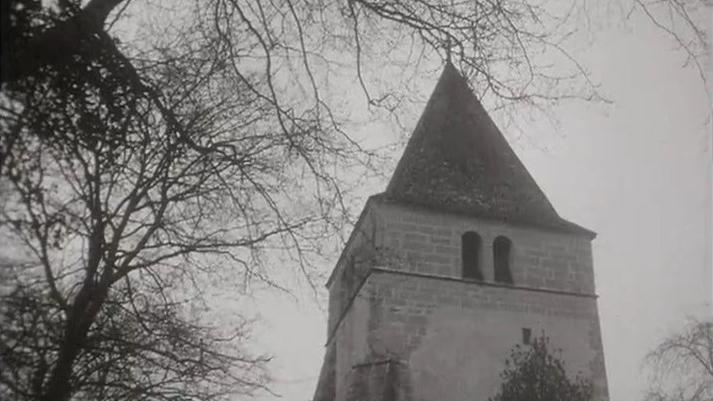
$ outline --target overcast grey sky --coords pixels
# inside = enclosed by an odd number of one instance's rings
[[[684,58],[667,37],[641,15],[634,15],[628,23],[598,27],[590,42],[582,44],[578,57],[601,85],[601,90],[613,103],[609,105],[595,105],[579,102],[565,103],[554,110],[562,126],[555,132],[546,124],[528,126],[528,136],[515,138],[506,132],[514,149],[562,216],[599,233],[594,243],[594,261],[611,401],[639,400],[646,382],[641,366],[642,356],[666,335],[682,325],[687,316],[709,316],[711,290],[710,265],[706,266],[706,254],[712,247],[703,234],[710,225],[711,167],[710,126],[706,127],[708,104],[702,82],[695,69],[682,67]],[[326,315],[309,296],[299,300],[271,296],[257,301],[263,321],[258,324],[254,337],[259,347],[273,354],[274,389],[287,400],[311,400],[324,353]],[[383,184],[364,189],[367,194],[383,191]],[[423,84],[432,89],[437,79],[434,74],[432,82]]]

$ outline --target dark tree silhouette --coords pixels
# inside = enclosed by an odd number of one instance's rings
[[[651,375],[648,393],[644,399],[648,401],[703,401],[713,399],[713,323],[704,321],[690,320],[681,330],[668,337],[647,355],[644,362]]]
[[[534,339],[531,345],[525,347],[518,345],[512,350],[509,358],[506,362],[506,367],[501,374],[502,383],[498,393],[489,401],[590,401],[592,397],[592,384],[578,376],[573,379],[568,378],[563,362],[549,350],[549,340],[544,337]]]

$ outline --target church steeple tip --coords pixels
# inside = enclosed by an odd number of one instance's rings
[[[561,218],[520,161],[500,131],[469,87],[467,81],[447,58],[438,82],[410,139],[384,194],[387,199],[426,207],[446,212],[471,215],[485,218],[581,232],[591,235],[595,234]]]

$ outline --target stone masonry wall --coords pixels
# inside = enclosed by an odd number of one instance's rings
[[[497,388],[503,364],[512,347],[522,341],[522,328],[529,328],[534,336],[545,335],[550,338],[553,348],[562,348],[562,357],[570,374],[580,372],[594,381],[597,401],[608,401],[605,371],[594,285],[590,241],[586,237],[452,215],[440,214],[392,204],[371,202],[357,225],[361,234],[352,238],[330,281],[329,346],[335,346],[333,374],[335,401],[347,401],[360,380],[371,380],[362,374],[364,364],[392,361],[400,368],[398,400],[427,401],[441,399],[452,401],[487,400]],[[484,282],[461,279],[461,235],[467,231],[475,231],[482,237],[481,264]],[[492,241],[499,235],[506,235],[512,242],[511,270],[514,282],[512,286],[493,283]]]
[[[486,281],[493,282],[493,263],[492,242],[500,234],[512,240],[511,259],[511,269],[515,285],[594,294],[594,281],[590,240],[585,236],[549,231],[531,227],[514,226],[498,222],[433,212],[391,204],[378,204],[374,211],[376,218],[383,226],[383,251],[390,259],[383,262],[391,268],[452,277],[461,277],[461,236],[468,231],[476,231],[482,237],[481,260],[480,267]]]
[[[372,202],[369,201],[358,221],[328,281],[329,297],[329,303],[327,333],[328,339],[333,335],[336,324],[340,320],[356,290],[375,263],[374,256],[375,242],[377,234],[377,224],[376,217],[373,212]]]
[[[487,400],[497,389],[500,382],[499,375],[512,347],[522,342],[522,328],[529,328],[534,336],[548,336],[553,348],[562,350],[561,356],[570,375],[580,374],[591,379],[595,385],[595,401],[607,400],[606,378],[596,303],[593,297],[484,285],[478,283],[375,269],[369,277],[358,298],[359,303],[368,304],[368,313],[362,305],[358,325],[345,325],[350,332],[351,341],[340,346],[353,365],[372,360],[396,360],[405,365],[410,377],[401,383],[409,397],[402,400],[427,401],[440,399],[452,401]],[[342,373],[349,372],[349,366],[342,366]]]
[[[340,325],[334,338],[337,349],[335,372],[335,401],[346,401],[361,379],[359,365],[384,361],[395,361],[405,374],[399,381],[399,401],[427,401],[438,400],[461,401],[486,400],[495,393],[500,382],[499,375],[512,347],[521,343],[522,328],[530,328],[533,337],[544,335],[550,339],[552,348],[561,350],[561,356],[570,375],[580,374],[591,379],[595,386],[595,401],[608,401],[605,370],[595,297],[591,297],[481,284],[476,282],[387,270],[376,269],[371,272]]]

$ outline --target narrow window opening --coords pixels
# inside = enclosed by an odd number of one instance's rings
[[[479,264],[480,258],[481,242],[481,238],[476,232],[467,232],[462,235],[462,274],[463,278],[479,280],[483,279]]]
[[[494,273],[495,281],[508,284],[512,284],[513,282],[510,266],[512,242],[506,237],[502,236],[498,236],[493,243]]]
[[[531,341],[531,329],[529,328],[522,328],[522,343],[526,345],[530,345]]]

